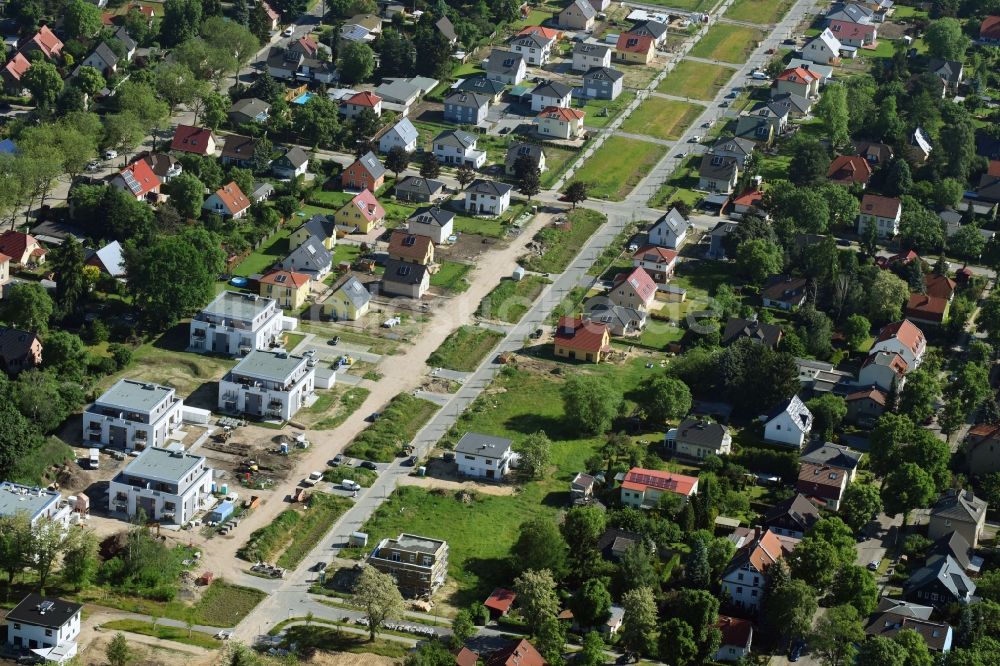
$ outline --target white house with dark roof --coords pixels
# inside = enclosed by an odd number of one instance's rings
[[[475,76],[462,79],[453,86],[454,90],[473,93],[482,95],[486,95],[491,98],[491,103],[498,103],[502,97],[506,89],[505,83],[482,76]]]
[[[477,149],[477,136],[461,130],[445,130],[434,138],[432,144],[432,151],[434,155],[442,165],[459,166],[469,166],[476,169],[482,167],[486,160],[487,155],[485,151]]]
[[[835,64],[839,61],[842,46],[840,42],[829,28],[825,28],[820,34],[805,45],[802,50],[802,58],[814,62],[826,65]]]
[[[282,270],[292,271],[309,275],[311,279],[321,281],[329,274],[333,266],[333,259],[332,254],[323,243],[321,239],[312,237],[304,243],[290,252],[278,265]]]
[[[444,243],[455,232],[453,231],[455,213],[436,207],[423,207],[416,210],[407,220],[407,229],[410,234],[426,236],[437,244]]]
[[[489,95],[463,91],[456,91],[444,98],[444,111],[443,116],[445,120],[459,124],[477,125],[485,121],[488,114],[491,99]]]
[[[516,175],[516,165],[518,160],[526,158],[530,160],[535,167],[540,173],[546,171],[546,160],[543,148],[538,144],[522,142],[514,142],[508,147],[505,157],[505,173],[510,176]]]
[[[78,651],[77,640],[81,627],[82,605],[52,597],[46,597],[31,592],[6,614],[7,646],[16,653],[25,650],[30,651],[34,657],[48,663],[62,664],[74,658]]]
[[[400,296],[419,299],[429,290],[430,273],[424,264],[403,262],[393,259],[387,259],[381,283],[382,293],[393,296]]]
[[[676,208],[672,209],[653,224],[648,233],[648,241],[649,245],[668,248],[676,250],[681,248],[686,240],[686,235],[690,227],[690,223]]]
[[[672,454],[700,460],[710,455],[726,455],[732,452],[732,437],[728,429],[725,425],[699,418],[689,418],[682,421],[677,428],[670,429],[665,436],[665,447]]]
[[[978,542],[984,526],[988,503],[974,495],[970,490],[950,489],[941,496],[931,509],[928,526],[928,538],[935,540],[953,531],[958,532],[969,544],[974,549],[978,547]]]
[[[82,424],[84,445],[100,448],[106,446],[123,449],[127,451],[154,446],[164,447],[174,432],[181,427],[183,418],[183,400],[177,396],[173,388],[153,383],[122,378],[84,410]]]
[[[254,417],[287,420],[293,417],[298,410],[306,405],[315,392],[315,362],[311,357],[290,355],[287,351],[255,350],[246,356],[219,381],[217,408],[222,412],[243,414]]]
[[[509,42],[511,51],[522,56],[528,65],[537,66],[542,66],[548,63],[554,40],[548,39],[537,33],[528,33],[516,36]]]
[[[613,49],[609,45],[591,42],[577,42],[573,49],[573,53],[572,70],[576,72],[586,72],[595,67],[610,67],[611,63],[611,57]]]
[[[764,419],[764,441],[781,444],[800,449],[808,438],[812,425],[812,414],[799,397],[796,394]]]
[[[747,160],[753,153],[756,147],[756,143],[752,140],[739,137],[732,137],[718,140],[712,147],[710,151],[711,154],[723,157],[731,157],[737,160],[740,166],[744,166]]]
[[[487,78],[505,84],[516,85],[523,81],[526,75],[526,66],[523,54],[501,49],[493,49],[490,54],[485,69]]]
[[[277,342],[283,333],[284,315],[275,300],[257,295],[230,291],[224,291],[192,318],[190,325],[189,349],[193,351],[237,355],[257,349],[264,349]]]
[[[456,445],[454,453],[460,475],[500,481],[509,473],[514,454],[511,440],[505,438],[486,435],[480,433],[466,432]]]
[[[496,181],[481,179],[476,179],[465,189],[464,209],[471,214],[478,215],[498,216],[507,210],[510,204],[510,196],[513,189],[510,185]]]
[[[379,137],[379,151],[384,154],[388,154],[393,148],[398,147],[409,153],[414,152],[417,148],[419,137],[418,133],[409,118],[402,118]]]
[[[271,162],[271,171],[276,177],[284,179],[293,179],[307,172],[309,164],[309,156],[303,149],[297,146],[292,146],[283,155]]]
[[[541,111],[548,107],[556,107],[567,108],[571,105],[572,92],[572,88],[559,82],[546,82],[538,85],[531,92],[531,110],[537,112]]]
[[[104,76],[109,76],[115,73],[120,59],[116,53],[110,48],[106,42],[101,42],[84,60],[81,65],[95,69]],[[80,72],[78,68],[74,73]]]
[[[142,511],[147,519],[158,522],[182,525],[189,522],[210,501],[213,488],[213,470],[207,466],[206,458],[179,450],[151,447],[144,450],[111,480],[108,490],[108,510],[113,513],[122,514],[131,517]]]

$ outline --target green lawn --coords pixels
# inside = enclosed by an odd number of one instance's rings
[[[532,9],[526,17],[510,24],[510,27],[517,32],[526,27],[540,25],[545,21],[551,19],[553,15],[552,12],[539,9]]]
[[[551,281],[541,276],[535,275],[526,275],[522,280],[516,281],[512,278],[504,278],[480,303],[477,314],[487,319],[495,319],[509,323],[517,323],[542,291]]]
[[[663,322],[652,320],[648,320],[646,328],[635,342],[642,346],[660,351],[664,350],[667,344],[681,340],[684,335],[684,329],[679,326],[670,326]],[[631,339],[628,344],[632,344]]]
[[[360,254],[360,246],[358,245],[343,243],[339,243],[334,247],[333,258],[333,264],[335,268],[342,262],[349,262],[353,263]]]
[[[523,202],[516,203],[512,200],[511,206],[501,215],[497,217],[475,217],[457,214],[458,209],[452,209],[456,214],[454,221],[454,228],[457,232],[481,235],[496,238],[502,238],[506,232],[505,223],[513,220],[520,216],[527,208],[527,204]]]
[[[679,9],[694,12],[703,12],[709,10],[718,4],[719,0],[647,0],[646,4]]]
[[[264,272],[276,262],[287,256],[290,250],[288,238],[294,228],[298,225],[298,221],[292,220],[289,224],[282,228],[267,240],[261,248],[254,251],[234,269],[233,274],[245,277]]]
[[[439,271],[431,276],[430,285],[440,287],[455,292],[465,291],[469,285],[465,277],[474,267],[469,264],[461,263],[450,261],[443,261],[440,265]]]
[[[295,568],[332,525],[353,503],[347,498],[333,496],[313,491],[308,502],[308,510],[289,509],[281,513],[272,523],[253,532],[237,555],[247,561],[276,561],[277,565],[286,568]]]
[[[622,123],[621,128],[623,132],[646,135],[665,140],[676,140],[698,116],[705,110],[705,106],[650,96]]]
[[[778,22],[793,4],[793,0],[735,0],[724,16],[734,20],[745,21],[760,24],[772,24]]]
[[[736,70],[729,67],[688,60],[681,60],[673,70],[665,77],[656,90],[661,93],[703,100],[714,100],[717,94],[728,82]]]
[[[520,259],[520,264],[530,271],[546,273],[560,273],[566,269],[592,234],[607,220],[606,216],[596,211],[580,208],[569,212],[566,224],[558,225],[552,224],[542,229],[535,235],[534,240],[545,249],[542,254],[532,253]]]
[[[370,393],[369,389],[338,384],[331,389],[322,393],[313,405],[298,412],[295,420],[304,423],[310,428],[319,430],[336,428],[358,409]]]
[[[704,58],[731,63],[737,63],[744,62],[747,56],[753,51],[764,36],[764,32],[758,29],[735,25],[719,23],[713,26],[698,42],[690,52],[691,56]]]
[[[218,649],[221,645],[219,641],[209,634],[197,631],[188,632],[188,628],[168,626],[160,624],[154,628],[152,623],[139,620],[125,619],[105,622],[101,624],[102,629],[114,631],[119,631],[149,636],[194,646],[210,650]]]
[[[331,654],[343,653],[374,654],[400,662],[410,651],[407,644],[392,640],[378,639],[374,642],[369,642],[367,635],[343,632],[336,627],[328,626],[324,623],[315,623],[308,626],[301,624],[287,627],[285,644],[290,647],[294,645],[297,653],[303,656],[310,655],[314,649]]]
[[[575,149],[552,146],[545,146],[544,151],[546,162],[546,170],[542,173],[540,181],[542,188],[549,188],[556,182],[569,163],[579,157],[580,151]]]
[[[402,453],[403,449],[439,408],[437,404],[417,398],[407,393],[402,393],[395,396],[383,409],[379,418],[367,428],[357,435],[344,452],[347,456],[380,462],[389,462]]]
[[[500,332],[487,328],[468,325],[459,328],[452,332],[428,358],[426,363],[430,366],[465,372],[473,371],[504,336]]]
[[[196,624],[220,627],[234,627],[262,601],[266,594],[260,590],[231,584],[221,580],[216,580],[210,585],[201,598],[191,609],[191,621]]]
[[[593,198],[604,198],[614,201],[621,201],[663,156],[667,149],[661,145],[635,139],[611,136],[574,176],[573,180],[585,182],[589,185],[588,195]]]
[[[681,200],[693,207],[704,196],[694,190],[699,181],[697,173],[701,156],[689,156],[673,173],[669,178],[648,201],[649,206],[655,208],[666,208],[669,203],[677,199]]]
[[[588,99],[585,105],[581,108],[586,114],[584,121],[586,126],[598,128],[606,127],[615,118],[635,99],[635,93],[631,91],[624,91],[614,100],[608,100]]]
[[[315,202],[314,205],[321,205],[336,210],[340,209],[345,205],[353,198],[354,194],[349,192],[324,190],[318,187],[310,197],[310,202]]]

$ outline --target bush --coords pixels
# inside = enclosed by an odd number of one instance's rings
[[[779,476],[787,483],[793,483],[798,474],[798,454],[793,451],[777,451],[768,449],[749,447],[743,447],[739,452],[731,457],[732,461],[745,467],[752,472],[775,474]]]
[[[132,350],[126,346],[118,343],[114,343],[108,346],[108,351],[115,362],[118,369],[122,369],[126,367],[131,363],[133,356]]]

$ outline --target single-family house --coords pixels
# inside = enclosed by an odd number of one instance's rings
[[[371,92],[366,91],[362,91],[344,99],[341,104],[340,111],[348,118],[354,118],[364,110],[371,110],[376,116],[380,116],[382,111],[382,99],[377,95]]]
[[[740,167],[743,168],[749,158],[753,153],[756,147],[756,143],[752,140],[739,137],[719,139],[710,149],[710,153],[717,156],[736,159]]]
[[[283,270],[305,274],[317,282],[321,281],[329,274],[333,267],[332,253],[325,247],[321,239],[313,237],[291,251],[277,266]]]
[[[736,222],[722,220],[716,223],[712,230],[709,233],[709,249],[706,251],[705,258],[715,260],[723,260],[727,258],[726,254],[725,239],[737,226]]]
[[[205,200],[202,207],[203,210],[225,217],[237,219],[244,217],[251,204],[250,200],[244,195],[237,184],[233,181],[216,191]]]
[[[753,189],[731,199],[732,208],[729,215],[735,219],[742,219],[742,217],[754,209],[762,212],[763,194],[760,190]]]
[[[291,419],[310,399],[315,393],[315,367],[311,357],[292,355],[283,350],[256,350],[249,353],[219,381],[217,409],[221,412],[242,414],[253,417],[285,421]]]
[[[979,38],[981,43],[986,44],[1000,44],[1000,16],[991,15],[984,18],[981,23],[979,29]]]
[[[374,93],[382,99],[384,105],[392,105],[393,110],[404,111],[416,103],[420,96],[427,92],[424,86],[431,81],[437,83],[435,79],[419,77],[411,78],[385,78],[381,84],[375,88]]]
[[[507,438],[491,436],[474,432],[465,432],[455,447],[454,452],[459,474],[472,477],[489,479],[498,481],[503,480],[509,472],[514,458],[513,442]]]
[[[907,319],[918,323],[932,325],[943,325],[947,319],[951,301],[947,299],[925,293],[916,292],[910,294],[904,310],[904,315]]]
[[[848,475],[848,482],[853,482],[863,454],[846,446],[827,442],[815,447],[800,455],[799,461],[818,465],[831,467],[843,470]]]
[[[435,27],[441,35],[442,35],[447,39],[449,44],[453,46],[457,43],[458,37],[453,24],[447,16],[441,16],[435,23]]]
[[[979,476],[989,474],[1000,470],[1000,425],[990,424],[978,424],[970,429],[966,437],[964,447],[966,468],[972,476]],[[0,348],[2,348],[2,336],[0,338]],[[0,329],[0,337],[4,330]]]
[[[831,392],[842,384],[854,384],[854,377],[852,373],[835,369],[835,366],[829,363],[812,359],[796,358],[795,362],[797,367],[799,380],[804,394],[809,395],[818,395]]]
[[[501,99],[506,89],[506,85],[498,81],[481,76],[475,76],[462,79],[454,86],[454,90],[489,96],[491,103],[498,103]]]
[[[513,142],[508,148],[505,155],[505,173],[510,176],[517,176],[517,168],[518,160],[528,160],[539,173],[545,172],[546,166],[546,160],[544,152],[541,145],[532,143],[520,142]]]
[[[604,356],[611,351],[610,342],[610,332],[607,326],[598,322],[586,321],[580,317],[561,317],[557,326],[554,339],[554,354],[559,357],[580,360],[588,362],[599,363]]]
[[[670,429],[665,436],[665,447],[669,454],[700,460],[710,455],[722,456],[732,453],[732,437],[728,429],[725,425],[702,418],[687,417],[677,427]]]
[[[863,188],[867,185],[871,178],[873,171],[869,162],[864,157],[853,155],[842,155],[835,158],[831,163],[827,172],[827,178],[833,183],[846,186],[859,185]]]
[[[901,201],[896,198],[870,194],[865,194],[862,199],[858,217],[858,234],[864,237],[870,224],[874,226],[879,238],[890,238],[898,235],[901,216]]]
[[[272,270],[259,277],[258,282],[260,295],[275,300],[279,306],[285,309],[298,310],[304,306],[310,293],[311,279],[307,274],[284,270]]]
[[[322,316],[335,321],[357,321],[368,313],[370,306],[371,295],[367,288],[355,276],[349,275],[339,285],[335,284],[320,305]]]
[[[780,535],[770,530],[755,528],[751,530],[744,530],[736,535],[737,551],[723,571],[721,589],[723,596],[733,606],[750,611],[759,610],[768,584],[770,567],[786,557],[793,551],[799,540],[792,537]]]
[[[96,70],[106,77],[111,76],[116,73],[120,57],[110,47],[107,43],[102,41],[83,61],[80,66],[90,67]],[[78,69],[73,73],[75,74],[80,70]]]
[[[830,6],[824,18],[827,24],[835,20],[844,21],[850,23],[869,24],[873,22],[875,11],[863,2],[837,2]]]
[[[186,125],[178,125],[171,142],[170,150],[195,154],[202,156],[210,156],[214,154],[217,148],[217,140],[211,129]]]
[[[444,119],[458,124],[464,124],[477,125],[485,121],[488,114],[491,97],[483,94],[461,91],[457,91],[444,98]]]
[[[612,49],[607,45],[591,42],[577,42],[574,46],[573,51],[572,70],[576,72],[587,72],[594,68],[609,68],[611,64],[611,59]]]
[[[161,182],[145,160],[138,159],[121,170],[111,179],[110,184],[113,188],[124,192],[138,201],[142,201],[148,198],[155,199],[160,190]]]
[[[413,234],[403,230],[396,230],[391,233],[387,251],[389,258],[400,262],[430,265],[434,263],[434,244],[428,236]]]
[[[927,134],[920,126],[913,130],[909,141],[910,153],[922,161],[926,161],[930,157],[933,147]]]
[[[547,662],[529,641],[525,639],[511,641],[504,647],[489,655],[485,660],[485,666],[546,666]]]
[[[901,631],[907,630],[915,632],[921,636],[928,649],[933,653],[944,654],[951,650],[954,638],[953,628],[946,623],[936,622],[929,619],[933,608],[900,602],[883,597],[875,613],[869,620],[864,629],[867,636],[877,636],[892,639]],[[882,610],[883,602],[896,603],[896,608],[889,610]],[[915,614],[913,608],[926,609],[926,618]],[[902,608],[897,604],[905,604]]]
[[[953,531],[958,532],[973,549],[977,548],[984,525],[988,505],[986,501],[976,497],[971,491],[960,489],[948,489],[931,508],[928,526],[928,538],[935,540]]]
[[[47,253],[47,249],[32,235],[23,232],[8,230],[0,233],[0,255],[8,259],[0,262],[0,264],[30,266],[44,264]]]
[[[548,39],[545,35],[536,32],[517,35],[509,42],[511,52],[522,57],[524,62],[528,65],[540,67],[548,63],[552,47],[556,41],[554,37]],[[515,69],[509,76],[517,74]],[[512,68],[517,66],[512,64]]]
[[[770,115],[770,108],[766,105],[762,105],[761,112],[753,113],[747,110],[739,114],[734,132],[736,138],[769,145],[773,142],[776,132],[777,123]]]
[[[384,184],[386,170],[375,154],[370,151],[357,159],[342,172],[341,177],[342,188],[349,190],[360,190],[367,189],[374,193]]]
[[[486,152],[477,148],[477,136],[463,130],[445,130],[437,135],[432,142],[432,152],[439,162],[444,165],[455,166],[466,166],[476,169],[482,167],[486,160]]]
[[[466,187],[463,208],[469,213],[475,215],[498,216],[504,213],[510,205],[510,196],[513,189],[510,185],[496,181],[483,179],[476,179]]]
[[[155,153],[149,154],[142,158],[163,185],[179,175],[183,172],[183,165],[173,156],[166,153]]]
[[[328,250],[332,250],[336,243],[336,225],[332,215],[316,214],[291,231],[288,241],[288,248],[294,248],[299,247],[311,238],[318,238]]]
[[[230,134],[225,137],[222,153],[222,161],[223,165],[232,165],[241,168],[252,168],[255,163],[255,156],[256,148],[260,140],[254,137],[244,136],[236,134]]]
[[[491,618],[495,619],[507,615],[513,605],[517,595],[513,591],[503,588],[495,588],[483,604],[490,612]]]
[[[606,295],[595,295],[585,302],[583,308],[583,320],[605,325],[612,336],[621,337],[640,333],[645,326],[648,316],[647,311],[614,304]]]
[[[25,370],[39,366],[42,361],[42,353],[43,347],[40,339],[35,333],[15,328],[4,327],[0,329],[0,368],[10,376],[15,375]]]
[[[309,166],[309,154],[297,145],[287,149],[283,155],[272,161],[271,166],[272,173],[277,177],[283,179],[293,179],[306,174]]]
[[[31,63],[21,52],[15,52],[0,71],[6,89],[13,94],[19,94],[24,89],[24,85],[21,80],[31,67]]]
[[[123,48],[125,61],[131,61],[135,54],[138,44],[130,35],[125,27],[121,25],[114,33],[114,38],[120,42]]]
[[[405,201],[424,203],[431,203],[443,197],[445,188],[443,182],[416,176],[409,176],[397,182],[394,188],[394,193],[397,199]]]
[[[879,142],[859,141],[854,144],[856,153],[864,158],[870,163],[875,166],[888,165],[891,161],[894,155],[892,149],[889,145]]]
[[[948,92],[955,93],[962,82],[964,74],[964,67],[962,63],[957,61],[938,58],[929,58],[927,65],[927,71],[937,74],[941,80],[943,85],[943,94]]]
[[[585,113],[580,110],[566,107],[554,106],[546,106],[535,119],[536,132],[542,136],[568,140],[577,138],[583,134]]]
[[[872,387],[852,392],[845,397],[847,408],[847,418],[850,422],[863,425],[873,423],[886,411],[887,394],[880,389]]]
[[[848,484],[848,474],[843,470],[839,468],[811,463],[800,463],[798,477],[795,488],[796,492],[803,494],[818,504],[835,511],[839,508],[839,503]]]
[[[30,593],[6,614],[7,646],[14,654],[29,650],[32,657],[46,663],[63,664],[73,659],[78,653],[77,641],[81,628],[82,605],[56,598]]]
[[[854,23],[842,20],[831,20],[828,27],[840,42],[844,46],[859,48],[870,47],[874,47],[877,45],[878,27],[873,23],[868,24]]]
[[[720,632],[721,636],[719,647],[714,656],[714,661],[738,661],[750,655],[753,637],[753,624],[748,620],[720,614],[714,626]]]
[[[108,446],[129,451],[155,446],[165,447],[169,439],[182,424],[183,400],[177,396],[173,388],[152,383],[125,379],[120,379],[84,410],[82,422],[82,439],[86,444],[101,448]]]
[[[387,154],[394,148],[398,147],[409,153],[415,152],[418,146],[419,135],[409,118],[402,118],[381,135],[379,139],[379,152],[383,154]]]
[[[486,78],[508,85],[516,85],[523,81],[526,75],[526,65],[523,53],[499,49],[492,49],[485,67]]]
[[[966,573],[963,567],[953,558],[949,556],[937,559],[912,573],[903,586],[904,598],[923,604],[929,605],[940,611],[954,604],[964,605],[971,602],[976,590],[976,584]]]
[[[820,34],[808,42],[802,49],[802,58],[817,63],[828,65],[834,65],[838,63],[840,59],[841,49],[841,43],[829,28],[825,28]]]
[[[243,124],[255,122],[258,123],[264,123],[269,119],[270,104],[257,98],[252,97],[241,99],[233,103],[228,113],[231,122],[238,127]]]
[[[772,324],[763,323],[755,319],[748,319],[729,317],[721,337],[721,345],[727,346],[740,339],[747,338],[758,344],[763,344],[773,348],[777,347],[783,336],[782,327]]]
[[[453,233],[454,213],[435,206],[418,208],[407,220],[407,229],[409,233],[428,237],[433,243],[440,244],[445,242]]]
[[[636,22],[628,31],[631,35],[648,36],[652,38],[656,47],[662,46],[665,42],[667,37],[668,29],[667,25],[660,20],[649,19]]]
[[[64,44],[50,29],[47,25],[42,25],[34,35],[27,40],[20,48],[20,53],[27,57],[31,53],[35,51],[41,52],[46,59],[51,60],[57,59],[61,54]]]
[[[124,249],[121,243],[117,240],[106,244],[92,253],[85,261],[85,265],[98,267],[102,274],[124,281],[126,273],[124,254]]]
[[[560,28],[575,30],[589,31],[593,29],[597,13],[588,0],[571,0],[570,4],[563,9],[558,15],[558,24]]]
[[[646,271],[641,267],[635,267],[629,272],[619,273],[615,278],[612,286],[608,293],[608,299],[615,305],[648,312],[655,299],[657,288],[656,284]]]
[[[632,255],[633,266],[643,268],[658,287],[668,284],[675,272],[679,256],[676,250],[655,246],[648,246],[639,250]]]
[[[625,32],[619,35],[615,49],[615,56],[617,60],[630,64],[649,65],[655,54],[655,39],[648,35],[641,35]]]
[[[764,441],[785,445],[800,450],[810,434],[812,425],[812,414],[808,408],[798,396],[794,395],[764,418]]]
[[[430,274],[426,266],[420,264],[408,263],[389,259],[386,263],[381,283],[383,293],[394,296],[402,296],[419,299],[428,291]]]
[[[732,194],[738,180],[740,170],[738,161],[734,158],[729,158],[708,154],[702,158],[699,168],[699,189],[722,194]]]
[[[698,492],[698,477],[687,476],[659,470],[655,470],[633,467],[625,474],[621,484],[621,501],[624,505],[636,508],[653,508],[657,506],[660,497],[667,493],[685,498],[689,498]]]
[[[269,31],[273,32],[278,29],[280,20],[280,14],[271,7],[268,3],[263,0],[261,0],[260,5],[263,10],[266,17],[266,25]]]
[[[587,71],[583,77],[583,88],[584,96],[591,99],[601,99],[614,100],[623,92],[624,73],[610,67],[596,67]]]
[[[283,333],[284,327],[282,311],[274,300],[254,294],[224,291],[192,318],[189,329],[189,350],[196,352],[206,352],[236,356],[257,349],[265,349],[277,343]]]
[[[859,385],[875,387],[888,394],[901,391],[909,368],[903,356],[895,352],[881,350],[870,352],[863,363],[858,375]]]
[[[770,99],[767,103],[769,108],[786,123],[790,119],[801,119],[809,116],[814,104],[814,100],[790,92],[780,93],[772,92]],[[784,123],[781,128],[784,129]]]
[[[920,329],[910,321],[904,320],[886,325],[881,329],[878,336],[870,349],[870,353],[881,351],[886,351],[900,354],[906,363],[908,371],[916,369],[920,364],[926,351],[926,338]]]
[[[802,306],[805,302],[807,294],[807,279],[785,275],[778,275],[768,278],[761,290],[761,296],[764,306],[783,310],[790,311]]]
[[[543,111],[549,107],[569,107],[571,103],[572,92],[572,88],[560,82],[543,82],[535,87],[531,92],[531,110],[537,112]]]
[[[658,247],[663,247],[675,250],[679,250],[685,243],[690,226],[690,221],[683,216],[676,208],[671,208],[671,210],[659,218],[649,229],[647,242],[651,245]]]
[[[786,69],[776,77],[774,91],[778,93],[792,93],[806,98],[818,96],[819,92],[819,84],[821,76],[807,69],[799,67]]]
[[[819,509],[804,494],[798,493],[796,495],[780,502],[773,506],[761,519],[761,525],[779,535],[802,538],[818,520],[822,517]]]

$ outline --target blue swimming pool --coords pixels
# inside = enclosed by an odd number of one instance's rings
[[[230,283],[234,286],[239,287],[244,287],[249,283],[248,279],[244,277],[237,276],[230,279]]]
[[[309,92],[305,92],[291,101],[295,104],[305,105],[308,101],[314,97],[314,93]]]

